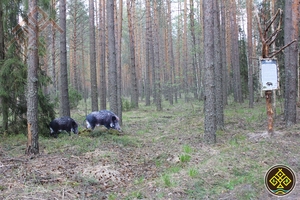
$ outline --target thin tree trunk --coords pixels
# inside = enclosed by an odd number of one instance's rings
[[[183,86],[185,97],[185,102],[188,102],[188,95],[189,91],[188,80],[188,54],[187,37],[187,4],[187,0],[184,0],[184,25],[183,30],[184,28],[183,39],[183,72],[184,78],[183,76],[184,88]]]
[[[205,58],[204,81],[204,104],[205,118],[204,122],[205,126],[204,135],[204,141],[207,143],[216,143],[216,126],[215,101],[216,103],[215,94],[215,89],[214,66],[214,43],[211,41],[214,41],[214,35],[213,12],[213,1],[203,1],[204,8],[203,6],[204,18],[204,46],[205,50],[204,54]]]
[[[38,18],[38,13],[35,9],[37,8],[37,0],[29,0],[29,11],[28,16],[31,16],[28,21],[28,60],[27,89],[27,127],[28,129],[26,155],[35,154],[39,154],[38,131],[38,74],[37,74],[39,62],[38,49],[38,25],[36,22]]]
[[[157,0],[154,0],[154,6],[153,4],[154,10],[153,20],[154,22],[154,29],[153,33],[154,37],[153,36],[154,42],[154,54],[155,58],[154,60],[155,70],[155,74],[156,78],[155,83],[157,92],[156,101],[156,109],[159,111],[163,110],[162,109],[162,98],[160,74],[160,57],[159,38],[159,34],[158,15],[158,11]]]
[[[286,126],[291,126],[295,124],[297,116],[296,108],[297,88],[297,84],[298,52],[298,43],[294,43],[284,51],[285,78],[285,116]],[[294,39],[298,39],[299,35],[298,28],[299,19],[298,15],[299,11],[299,0],[291,0],[289,1],[285,1],[285,6],[284,29],[284,41],[285,45]]]
[[[192,40],[192,54],[193,78],[193,88],[194,98],[197,99],[199,98],[198,91],[199,84],[198,83],[197,63],[196,52],[197,47],[196,44],[195,27],[194,10],[194,4],[193,0],[190,0],[190,25]]]
[[[237,14],[236,7],[236,2],[233,0],[231,0],[232,11],[231,14],[231,46],[232,44],[231,53],[231,59],[233,75],[233,80],[234,98],[235,102],[241,103],[243,102],[241,85],[240,70],[239,56],[238,37],[238,27],[236,17],[236,12]]]
[[[221,51],[220,53],[221,47],[220,49],[221,45],[220,37],[221,39],[220,26],[220,15],[219,2],[218,0],[214,0],[214,53],[215,57],[214,60],[215,78],[215,82],[216,90],[215,88],[216,106],[216,123],[217,129],[222,130],[224,129],[224,120],[223,101],[222,82],[223,84],[222,77],[222,72],[223,72],[222,68]]]
[[[150,35],[151,29],[151,21],[150,0],[145,0],[146,2],[146,58],[145,77],[145,102],[146,106],[150,106],[150,97],[151,93],[150,78],[150,68],[152,68],[151,64],[150,53],[150,45],[152,45],[151,40],[151,33]]]
[[[248,82],[249,100],[249,107],[252,108],[253,108],[254,97],[253,82],[253,73],[252,54],[252,20],[247,20],[247,34],[248,52],[248,57],[247,55],[248,61]],[[252,0],[248,0],[247,3],[247,19],[251,19],[253,18],[252,11],[253,5]]]
[[[130,53],[131,57],[130,61],[131,77],[131,103],[134,108],[138,108],[138,90],[136,73],[135,50],[134,30],[132,22],[132,15],[131,17],[133,3],[131,0],[127,0],[127,5],[128,23],[129,29],[130,47]]]
[[[3,8],[2,6],[3,2],[1,2],[0,5],[0,61],[3,61],[5,58],[5,52],[4,39],[4,35],[3,18]],[[8,128],[8,101],[4,94],[3,96],[0,97],[0,101],[2,113],[2,128],[3,130],[7,130]],[[2,79],[1,82],[6,80],[6,77],[2,76],[1,79]],[[5,85],[3,82],[2,87]],[[3,87],[2,89],[4,89]]]
[[[77,60],[77,36],[78,32],[77,28],[78,22],[78,6],[77,8],[78,3],[77,0],[75,0],[74,4],[76,5],[72,8],[74,9],[73,12],[73,31],[72,39],[73,45],[73,61],[72,59],[73,67],[72,65],[73,71],[73,85],[74,89],[78,91],[79,88],[78,83],[78,77]]]
[[[200,65],[199,68],[199,83],[200,85],[198,89],[199,89],[199,99],[203,99],[204,95],[204,91],[203,87],[204,83],[204,78],[203,73],[204,69],[204,35],[203,31],[204,29],[203,4],[203,0],[200,0],[199,4],[199,15],[198,20],[200,24],[200,31],[198,35],[199,55],[198,61]]]
[[[101,5],[99,5],[100,10],[99,12],[100,18],[99,16],[100,22],[100,37],[99,35],[100,41],[100,109],[102,110],[106,109],[107,105],[106,104],[107,95],[106,72],[106,28],[105,23],[106,25],[105,8],[105,0],[99,0],[99,3],[101,3]]]
[[[176,84],[175,79],[175,64],[174,60],[173,43],[172,30],[171,11],[171,1],[169,0],[167,0],[168,11],[168,15],[167,17],[168,23],[167,28],[168,26],[168,47],[169,45],[168,49],[170,69],[170,73],[169,90],[170,94],[169,95],[169,101],[172,106],[174,102],[173,101],[174,85],[172,84]]]
[[[96,62],[96,58],[95,39],[95,33],[94,14],[94,0],[89,0],[89,30],[90,36],[89,34],[90,48],[90,66],[91,86],[91,107],[92,111],[97,111],[98,109],[98,100],[97,81],[97,77]]]
[[[50,69],[52,84],[52,88],[51,93],[54,95],[52,96],[56,96],[57,92],[55,91],[57,91],[56,76],[56,49],[55,40],[56,34],[52,26],[51,27],[51,41],[52,39],[51,46],[51,65]]]
[[[118,96],[117,91],[117,76],[116,55],[116,47],[115,38],[114,11],[114,0],[108,0],[107,3],[107,14],[108,34],[108,69],[109,75],[108,73],[109,80],[108,78],[109,84],[109,100],[110,110],[116,113],[117,113],[118,109],[117,100]]]
[[[123,17],[122,19],[123,13],[123,0],[120,0],[119,3],[119,13],[118,17],[116,21],[118,26],[115,28],[117,28],[116,33],[117,31],[117,40],[116,44],[117,54],[117,98],[118,110],[116,114],[120,119],[120,125],[122,125],[122,85],[121,86],[122,81],[122,77],[121,70],[122,72],[121,63],[122,37],[122,25]],[[116,10],[117,10],[116,6],[115,9]]]
[[[70,116],[69,93],[68,95],[68,78],[67,63],[67,59],[66,38],[66,30],[67,32],[66,25],[66,0],[60,0],[59,9],[60,7],[60,18],[59,23],[60,21],[60,27],[61,27],[63,31],[60,35],[60,116]]]
[[[84,52],[85,52],[84,44],[83,40],[84,42],[84,34],[80,35],[82,36],[81,40],[82,40],[81,46],[81,50],[82,64],[82,69],[83,67],[82,74],[83,86],[83,90],[84,100],[85,106],[84,111],[85,109],[85,115],[87,115],[87,102],[88,90],[86,84],[86,77],[85,60],[85,56]]]
[[[222,71],[222,88],[223,104],[224,106],[227,105],[227,99],[228,81],[228,74],[227,63],[226,56],[227,58],[226,43],[226,20],[225,7],[225,3],[222,1],[220,1],[221,5],[221,34],[220,38],[221,42],[221,49]]]

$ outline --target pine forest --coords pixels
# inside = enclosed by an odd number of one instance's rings
[[[0,199],[270,199],[289,194],[290,199],[300,198],[300,186],[293,178],[281,189],[268,191],[268,181],[264,176],[269,168],[277,164],[283,164],[293,169],[299,178],[300,165],[299,150],[300,138],[299,111],[300,107],[299,42],[300,0],[66,0],[0,0]],[[285,188],[296,184],[295,188]]]

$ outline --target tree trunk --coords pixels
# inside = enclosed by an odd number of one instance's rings
[[[100,11],[99,10],[100,30],[100,37],[99,35],[100,41],[100,109],[102,110],[106,109],[107,90],[106,77],[106,29],[105,23],[106,25],[105,8],[105,0],[99,0],[99,3],[101,3],[101,5],[99,5]]]
[[[221,5],[221,34],[220,38],[221,44],[221,52],[222,72],[222,88],[223,104],[224,106],[227,105],[227,94],[228,86],[227,88],[228,82],[228,74],[226,58],[227,57],[226,44],[226,20],[225,22],[226,17],[225,10],[225,6],[223,1],[220,1]]]
[[[254,97],[253,82],[253,73],[252,54],[252,50],[253,52],[252,45],[252,20],[247,20],[247,34],[248,52],[248,82],[249,100],[249,107],[252,108],[253,108]],[[253,5],[252,0],[248,0],[247,3],[247,19],[252,19],[252,13]]]
[[[184,0],[184,18],[183,35],[183,70],[183,79],[184,87],[183,87],[185,98],[185,102],[188,102],[189,89],[188,82],[188,54],[187,37],[187,4],[187,0]]]
[[[204,124],[205,122],[204,141],[207,143],[216,143],[216,126],[215,101],[216,103],[215,96],[215,89],[214,66],[214,43],[211,41],[214,41],[214,33],[213,14],[213,1],[203,1],[204,23],[204,46],[205,50],[204,54],[205,60],[204,79],[204,105],[205,117]]]
[[[86,75],[85,58],[85,54],[84,41],[83,43],[84,39],[84,34],[82,34],[81,37],[82,37],[81,40],[82,40],[81,47],[82,68],[83,68],[82,72],[83,88],[84,101],[85,105],[84,109],[85,111],[85,115],[87,115],[87,102],[88,90],[86,84]]]
[[[169,88],[170,92],[169,101],[171,105],[173,105],[173,101],[174,85],[176,84],[175,79],[175,63],[174,58],[173,45],[172,28],[172,23],[171,18],[172,20],[171,12],[172,14],[171,7],[171,1],[169,0],[167,0],[168,8],[168,17],[167,15],[168,21],[168,37],[169,49],[168,47],[169,54],[170,72],[170,84]]]
[[[130,56],[131,82],[131,103],[134,108],[138,108],[138,93],[137,78],[136,74],[135,49],[134,30],[132,22],[132,15],[131,17],[133,3],[131,0],[127,0],[127,5],[128,23],[129,29],[130,47],[130,52],[131,58]]]
[[[204,36],[203,29],[204,31],[203,24],[204,26],[203,7],[203,0],[200,0],[199,5],[198,3],[199,8],[198,9],[200,14],[198,16],[199,25],[200,29],[198,34],[197,35],[198,44],[199,48],[198,56],[199,68],[199,89],[198,87],[199,93],[199,99],[203,100],[204,94],[203,84],[204,84],[203,72],[204,64]]]
[[[150,0],[145,0],[146,2],[146,53],[146,58],[145,77],[145,102],[146,106],[150,106],[151,84],[150,86],[150,68],[152,68],[152,63],[150,57],[150,45],[152,45],[151,40],[151,33],[150,35],[151,29],[151,15],[150,4]]]
[[[298,43],[294,43],[285,50],[284,54],[285,76],[285,116],[286,126],[293,126],[296,122],[297,111],[296,109],[297,87],[297,80],[298,58]],[[285,1],[285,6],[284,29],[284,41],[285,45],[291,41],[299,38],[298,31],[299,19],[298,15],[299,11],[299,0],[291,0],[289,1]]]
[[[196,40],[195,31],[195,27],[194,10],[194,4],[193,0],[190,0],[190,27],[192,39],[192,52],[191,50],[192,55],[192,59],[193,81],[193,88],[194,98],[197,99],[199,98],[198,91],[199,86],[198,81],[197,64],[197,56],[196,58],[197,52]]]
[[[116,113],[117,113],[118,109],[117,100],[118,97],[117,92],[117,76],[116,55],[116,45],[115,40],[114,13],[114,0],[108,0],[107,3],[107,15],[108,35],[108,69],[109,75],[108,73],[109,89],[109,100],[110,110]]]
[[[154,9],[154,13],[153,17],[154,25],[153,37],[154,41],[153,45],[154,49],[154,54],[155,60],[154,58],[155,72],[155,77],[156,79],[154,83],[156,86],[156,95],[157,93],[156,100],[156,109],[159,111],[163,110],[162,109],[162,94],[161,89],[160,70],[160,57],[159,38],[159,30],[158,19],[158,15],[157,11],[159,7],[157,5],[157,0],[154,0],[154,6],[153,4]]]
[[[94,0],[89,0],[89,31],[90,51],[90,69],[91,89],[91,107],[92,111],[98,111],[98,98],[97,83],[97,79],[96,60],[95,39],[95,33],[94,14]]]
[[[238,37],[238,26],[236,20],[236,2],[233,0],[231,0],[231,4],[232,8],[230,19],[231,25],[231,46],[231,60],[233,76],[233,83],[234,98],[235,102],[241,103],[243,102],[241,85],[240,70],[239,54]]]
[[[222,80],[222,75],[223,69],[222,71],[221,51],[221,44],[220,37],[221,39],[220,26],[220,15],[219,2],[218,0],[214,0],[214,50],[215,59],[214,57],[215,80],[215,84],[216,88],[215,92],[216,102],[216,123],[217,129],[222,130],[224,129],[224,123],[223,98],[223,94],[222,89],[223,91],[222,85],[223,81]]]
[[[51,58],[50,73],[52,84],[51,94],[55,97],[56,97],[57,93],[56,75],[56,45],[55,41],[56,35],[54,28],[51,26]],[[54,100],[53,98],[52,100]]]
[[[28,136],[26,152],[27,155],[34,154],[39,154],[38,131],[38,76],[37,71],[39,66],[38,43],[38,24],[36,23],[38,18],[38,13],[36,9],[37,7],[37,0],[29,0],[29,8],[28,17],[29,15],[28,24],[28,60],[27,89],[27,123],[28,133],[27,138]]]
[[[5,58],[5,53],[4,38],[4,34],[3,17],[3,8],[2,6],[3,2],[1,2],[0,5],[0,61],[3,61]],[[2,128],[3,130],[7,130],[8,128],[8,100],[4,95],[0,97],[0,101],[2,113]],[[2,76],[1,79],[2,79],[1,82],[6,80],[6,77]],[[2,87],[6,84],[2,83]],[[4,89],[3,87],[2,89]]]
[[[68,91],[68,78],[67,63],[67,59],[66,38],[66,30],[67,32],[66,25],[66,0],[60,0],[60,5],[59,3],[60,12],[59,10],[60,16],[60,27],[61,27],[63,31],[60,35],[60,116],[70,116],[69,96]]]
[[[77,54],[78,38],[77,40],[78,34],[78,18],[79,18],[78,14],[79,6],[77,0],[76,0],[73,2],[74,4],[71,15],[72,15],[72,23],[73,27],[72,31],[70,48],[72,49],[73,55],[72,63],[73,75],[73,85],[74,89],[78,91],[79,89],[78,82],[79,78],[78,74],[78,70],[77,65],[78,67],[77,60]]]
[[[122,0],[120,1],[119,2],[119,12],[116,22],[117,20],[117,28],[116,32],[117,38],[116,46],[117,52],[117,100],[118,110],[116,114],[120,119],[120,125],[122,125],[122,84],[122,75],[121,70],[122,72],[121,64],[122,38],[122,25],[123,17],[122,19],[123,13],[123,0]],[[116,6],[115,9],[116,10],[117,10]]]

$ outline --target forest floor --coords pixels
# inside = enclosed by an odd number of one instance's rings
[[[277,164],[283,164],[292,168],[300,181],[300,125],[298,124],[291,128],[285,128],[281,113],[282,103],[279,103],[274,126],[275,133],[272,137],[266,133],[267,119],[264,101],[255,104],[255,108],[249,110],[247,102],[243,104],[229,103],[225,110],[225,131],[217,131],[217,143],[212,145],[205,144],[203,140],[204,125],[203,102],[178,103],[172,106],[165,102],[163,112],[157,112],[154,106],[146,107],[142,101],[139,109],[123,112],[123,133],[120,135],[100,129],[90,133],[81,129],[81,134],[77,135],[60,134],[57,139],[44,137],[39,138],[40,155],[29,157],[24,154],[26,146],[26,136],[20,134],[13,136],[1,136],[0,147],[0,199],[116,199],[180,199],[184,200],[189,199],[278,199],[268,193],[264,184],[264,176],[269,168]],[[284,199],[300,199],[300,186],[299,180],[293,192]],[[72,110],[72,115],[80,124],[85,117],[82,109]]]

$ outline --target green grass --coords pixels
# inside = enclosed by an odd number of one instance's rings
[[[199,173],[197,169],[193,168],[192,168],[188,170],[188,173],[191,178],[196,178],[197,177]]]
[[[168,174],[163,174],[161,177],[163,184],[165,187],[171,187],[175,185],[175,184],[170,175]]]
[[[191,156],[187,154],[181,154],[179,157],[179,159],[182,163],[189,162],[191,160]]]
[[[27,196],[29,191],[37,193],[36,186],[42,187],[46,195],[54,191],[61,191],[61,185],[68,190],[80,191],[82,195],[87,191],[92,193],[91,198],[98,195],[92,191],[99,191],[102,186],[99,181],[91,176],[84,176],[80,171],[76,171],[80,165],[92,167],[102,165],[108,166],[119,172],[118,176],[128,176],[123,180],[131,180],[124,185],[117,183],[115,188],[105,191],[107,199],[149,199],[153,198],[162,199],[196,199],[200,197],[212,199],[219,199],[225,196],[229,199],[255,199],[262,198],[265,191],[263,178],[267,170],[274,164],[282,163],[292,167],[295,171],[300,170],[300,162],[298,158],[300,137],[298,137],[299,125],[289,129],[281,128],[282,133],[270,138],[256,137],[252,139],[249,135],[259,136],[260,132],[266,131],[266,111],[264,102],[256,104],[253,109],[248,108],[248,104],[229,103],[225,110],[225,130],[217,130],[217,144],[209,145],[203,141],[204,124],[203,103],[195,101],[186,103],[181,98],[179,103],[173,105],[163,102],[164,112],[158,112],[154,105],[146,107],[144,102],[140,103],[139,109],[130,109],[123,113],[123,125],[124,135],[119,135],[103,131],[69,136],[65,133],[60,134],[57,139],[44,137],[39,137],[40,150],[45,155],[53,155],[71,159],[76,155],[76,166],[66,179],[59,183],[50,183],[46,186],[38,184],[40,178],[38,173],[27,173],[28,177],[25,181],[27,187],[23,196]],[[1,151],[7,157],[18,157],[24,155],[27,139],[25,135],[0,136]],[[82,119],[84,104],[80,104],[75,118]],[[1,193],[7,192],[9,187],[2,182],[0,186]],[[23,170],[16,165],[15,174],[21,174]],[[182,191],[182,198],[174,195],[178,192]],[[88,157],[87,152],[99,152]],[[55,174],[54,178],[59,178],[59,174]],[[29,179],[37,181],[28,183]],[[41,168],[37,171],[43,172]],[[108,183],[114,185],[113,181]],[[77,198],[85,198],[81,196]]]

